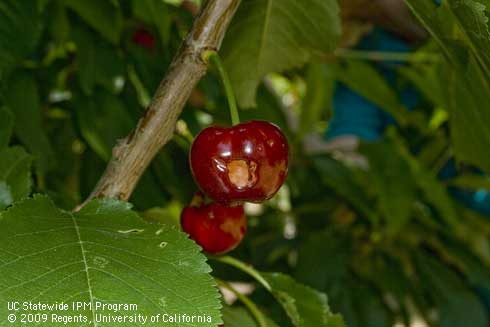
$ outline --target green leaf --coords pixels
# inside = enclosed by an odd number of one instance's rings
[[[357,181],[353,171],[341,163],[335,160],[327,158],[316,158],[314,161],[315,165],[320,173],[322,182],[329,186],[356,208],[359,212],[368,217],[371,222],[376,222],[379,220],[376,212],[372,209],[372,205],[366,192],[361,183]]]
[[[224,306],[222,310],[224,324],[228,327],[257,327],[257,323],[247,310],[241,307],[234,307]]]
[[[271,287],[271,292],[283,307],[295,326],[300,327],[318,326],[319,327],[345,327],[341,316],[332,313],[328,305],[326,295],[297,282],[292,278],[286,275],[278,273],[263,273],[262,275]]]
[[[481,1],[469,0],[448,0],[448,3],[455,17],[457,17],[459,24],[466,38],[467,43],[482,66],[486,70],[486,75],[490,74],[490,39],[489,18],[488,14],[490,9],[490,1],[486,0]]]
[[[68,40],[70,33],[71,25],[68,16],[66,7],[62,4],[62,0],[51,2],[50,7],[49,7],[52,13],[49,23],[49,30],[52,37],[55,41],[60,43]]]
[[[23,148],[19,147],[13,147],[11,148],[6,148],[0,151],[0,210],[2,210],[13,203],[26,197],[30,194],[32,185],[31,174],[31,169],[32,157],[25,152]]]
[[[360,151],[368,158],[370,167],[371,179],[378,192],[381,209],[385,216],[388,232],[393,233],[399,232],[410,218],[412,211],[412,207],[415,201],[417,193],[417,186],[411,173],[411,168],[403,156],[399,154],[396,148],[389,142],[381,143],[365,143],[361,145]],[[389,160],[386,159],[388,154]]]
[[[64,0],[65,5],[74,11],[83,19],[95,30],[101,35],[109,41],[113,43],[118,43],[122,32],[123,24],[122,14],[119,8],[115,6],[113,2],[106,0],[86,0],[82,1],[76,0]]]
[[[2,0],[0,7],[0,80],[4,79],[5,75],[13,68],[13,66],[26,56],[30,54],[37,42],[41,33],[41,23],[37,1],[33,0],[29,1]]]
[[[410,167],[411,173],[419,190],[422,192],[424,198],[438,213],[442,220],[457,231],[460,231],[461,220],[458,214],[453,200],[449,194],[445,185],[440,182],[436,174],[422,165],[407,149],[400,144],[398,144],[398,152],[403,156]]]
[[[241,307],[236,307],[224,306],[222,310],[224,326],[229,327],[259,327],[253,317],[245,308]],[[274,322],[267,318],[267,326],[263,327],[278,327]]]
[[[112,200],[94,200],[76,214],[58,210],[47,197],[39,195],[15,205],[1,215],[0,244],[0,315],[7,316],[7,302],[11,299],[22,299],[47,303],[80,301],[93,304],[92,308],[75,311],[70,307],[63,315],[81,315],[88,320],[83,326],[112,326],[112,324],[93,322],[94,314],[103,312],[95,309],[95,303],[133,303],[138,305],[138,311],[123,313],[144,315],[167,314],[205,315],[211,320],[198,324],[204,327],[215,327],[221,322],[219,294],[204,255],[200,253],[199,248],[181,232],[168,226],[144,223],[131,209],[129,204]],[[197,326],[195,322],[177,324],[183,327]],[[136,324],[127,322],[118,325],[132,327]],[[158,326],[175,326],[175,323],[162,323]],[[40,313],[33,311],[25,311],[25,313]]]
[[[431,256],[421,254],[417,256],[417,265],[421,281],[425,288],[425,290],[435,301],[439,309],[439,325],[442,327],[457,327],[464,326],[470,320],[472,327],[481,327],[488,326],[489,322],[486,310],[473,291],[466,286],[455,272],[450,269]]]
[[[334,74],[328,69],[326,65],[313,63],[308,66],[306,80],[307,91],[302,103],[301,108],[299,131],[300,135],[311,133],[314,127],[331,107],[329,103],[332,98],[334,90]]]
[[[12,113],[8,109],[4,107],[0,107],[0,150],[7,146],[10,140],[10,139],[13,129],[14,122]]]
[[[5,96],[7,105],[14,115],[14,131],[19,140],[24,144],[29,152],[34,155],[36,168],[43,174],[52,167],[54,163],[53,159],[54,155],[50,142],[46,134],[42,121],[42,116],[38,86],[32,75],[20,71],[15,73],[9,81]]]
[[[417,16],[432,35],[436,39],[453,66],[448,77],[442,77],[440,82],[448,91],[446,95],[450,112],[450,128],[456,159],[478,166],[485,170],[490,171],[490,159],[484,155],[490,143],[490,133],[486,127],[490,122],[490,114],[485,109],[490,101],[488,95],[490,91],[490,82],[488,76],[490,72],[490,35],[488,23],[488,12],[490,1],[486,0],[477,1],[471,0],[448,0],[449,6],[443,5],[438,9],[432,1],[418,0],[407,0],[407,2]],[[453,40],[458,37],[458,41],[471,51],[473,55],[467,53],[466,48],[462,51],[460,46],[455,46]],[[449,87],[446,86],[449,79]]]
[[[388,83],[378,70],[370,64],[360,61],[352,60],[348,60],[345,64],[338,68],[338,78],[345,84],[354,91],[375,104],[385,111],[390,114],[402,125],[406,123],[408,112],[400,102],[396,91]]]
[[[255,96],[257,88],[262,78],[270,72],[280,72],[303,65],[310,60],[315,53],[329,52],[335,47],[337,38],[340,33],[339,8],[336,0],[314,0],[308,1],[286,0],[277,1],[271,0],[244,0],[241,5],[228,31],[223,47],[223,58],[241,107],[255,107]]]
[[[450,113],[449,117],[451,137],[453,143],[456,158],[460,161],[478,166],[486,171],[490,171],[490,159],[486,152],[490,145],[490,132],[488,128],[490,121],[490,111],[486,109],[490,106],[490,87],[473,57],[465,70],[460,69],[456,70],[450,83],[449,92],[450,99],[449,104]]]
[[[75,26],[73,35],[77,48],[77,54],[78,74],[81,86],[83,90],[87,95],[91,95],[95,86],[100,85],[111,91],[116,91],[115,84],[115,78],[125,76],[125,69],[123,61],[116,49],[96,36],[92,31],[81,26]]]
[[[349,267],[351,258],[354,254],[352,252],[352,240],[344,235],[332,230],[330,231],[323,231],[310,234],[306,240],[301,243],[298,254],[298,259],[295,276],[298,280],[321,291],[329,292],[333,285],[338,285],[340,280],[349,276]],[[325,261],[323,258],[329,258]]]
[[[84,96],[75,99],[74,104],[79,128],[84,139],[89,145],[103,160],[108,161],[111,157],[112,149],[116,144],[117,140],[127,135],[133,126],[133,122],[126,109],[123,102],[118,98],[106,92],[101,91],[95,93],[93,97],[89,98]]]
[[[415,15],[426,29],[434,38],[441,48],[447,57],[454,61],[458,60],[459,53],[457,53],[453,47],[453,43],[448,41],[448,40],[452,38],[452,33],[453,29],[452,26],[453,20],[450,19],[451,16],[445,5],[441,6],[438,8],[434,1],[418,0],[405,0],[405,3],[408,5]]]

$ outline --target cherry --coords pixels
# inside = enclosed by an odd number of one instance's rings
[[[200,132],[193,143],[190,154],[191,169],[195,179],[202,191],[214,200],[221,203],[260,202],[271,198],[279,189],[286,178],[288,167],[288,144],[286,138],[280,129],[274,124],[263,121],[250,121],[227,128],[221,127],[209,127]]]
[[[155,48],[156,42],[155,38],[152,33],[148,30],[144,28],[140,28],[134,32],[132,37],[132,41],[133,43],[141,46],[149,50],[153,50]]]
[[[217,203],[212,203],[208,204],[201,204],[198,206],[188,206],[182,211],[181,218],[181,223],[183,230],[207,252],[213,254],[222,254],[230,251],[238,246],[246,234],[247,222],[243,207],[242,205],[234,206],[228,206]]]

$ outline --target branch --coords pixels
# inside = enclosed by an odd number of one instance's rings
[[[176,122],[193,90],[201,78],[205,75],[207,68],[201,57],[202,52],[209,50],[218,50],[231,20],[239,5],[241,0],[210,0],[197,19],[170,66],[166,76],[159,86],[144,116],[140,120],[134,131],[124,139],[120,140],[113,150],[112,157],[105,171],[88,199],[76,209],[79,209],[90,200],[94,198],[107,197],[127,200],[130,196],[142,175],[154,157],[173,136]]]

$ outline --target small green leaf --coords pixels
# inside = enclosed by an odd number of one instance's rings
[[[101,35],[109,41],[113,43],[118,43],[121,35],[123,24],[122,14],[120,8],[116,7],[111,1],[105,0],[85,0],[81,1],[77,0],[63,0],[66,6],[74,11],[83,19],[95,30]]]
[[[490,74],[490,40],[489,17],[488,15],[490,8],[483,3],[490,5],[490,1],[485,0],[481,1],[469,0],[448,0],[448,3],[452,11],[457,18],[463,32],[470,47],[486,72],[486,75]]]
[[[104,86],[107,90],[116,92],[115,82],[116,78],[121,77],[125,75],[125,70],[124,63],[116,49],[108,43],[99,38],[90,30],[81,26],[74,26],[73,37],[77,46],[77,53],[78,75],[82,89],[88,95],[92,95],[94,88],[98,85]]]
[[[13,147],[11,148],[6,148],[0,151],[0,210],[2,210],[13,203],[26,197],[30,194],[32,185],[31,174],[31,169],[32,157],[25,152],[23,148],[19,147]]]
[[[301,66],[311,59],[315,53],[323,53],[331,51],[335,47],[340,31],[339,8],[336,0],[314,0],[308,1],[286,0],[277,1],[271,0],[244,0],[241,5],[228,31],[223,47],[223,56],[225,64],[235,90],[239,104],[243,107],[255,107],[255,97],[258,85],[263,77],[270,72],[280,72],[293,68]]]
[[[130,313],[146,315],[162,314],[193,315],[204,317],[205,321],[197,325],[204,327],[215,327],[221,322],[219,294],[214,281],[209,274],[211,270],[198,246],[177,229],[162,225],[144,223],[131,209],[129,204],[112,200],[96,200],[87,205],[77,214],[58,210],[47,197],[39,195],[15,205],[1,214],[0,243],[0,286],[0,315],[7,316],[7,302],[11,299],[25,299],[47,303],[80,301],[92,304],[92,308],[76,311],[70,307],[63,315],[81,315],[87,319],[83,326],[110,326],[105,323],[95,323],[94,316],[102,311],[95,308],[95,303],[136,303],[139,309]],[[186,327],[197,326],[193,323],[179,322],[178,326]],[[135,323],[125,322],[119,326],[132,327]],[[175,323],[166,322],[158,326],[175,326]],[[25,311],[24,313],[39,313],[34,311]]]
[[[349,60],[343,66],[338,68],[338,78],[351,89],[375,104],[385,111],[390,114],[402,125],[406,123],[408,119],[407,116],[408,111],[403,106],[400,102],[396,91],[388,83],[378,70],[370,64],[361,61]]]
[[[303,135],[312,132],[312,128],[320,121],[322,116],[324,116],[331,107],[328,100],[332,98],[334,90],[334,75],[331,70],[328,69],[326,65],[313,63],[308,66],[306,80],[307,91],[302,103],[301,108],[299,131],[300,135]]]
[[[409,219],[412,213],[412,207],[415,201],[417,193],[417,186],[411,173],[411,168],[404,158],[398,153],[396,148],[391,143],[385,142],[378,143],[368,143],[362,144],[360,151],[369,159],[370,170],[373,183],[377,190],[381,208],[385,216],[387,229],[391,233],[396,233],[400,231]],[[386,159],[389,154],[389,160]]]
[[[475,165],[487,171],[490,171],[490,157],[485,153],[490,146],[490,132],[488,128],[490,121],[490,113],[487,109],[490,105],[490,86],[474,58],[471,58],[470,62],[466,69],[462,68],[454,71],[452,78],[449,82],[449,96],[452,101],[449,101],[449,117],[451,137],[454,147],[456,159],[465,163]]]
[[[328,305],[326,295],[297,282],[289,276],[278,273],[263,273],[262,275],[271,287],[271,291],[274,296],[281,304],[295,326],[300,327],[308,327],[312,326],[325,327],[345,327],[341,316],[332,313]]]
[[[453,200],[449,194],[447,189],[444,184],[440,182],[435,173],[425,167],[402,145],[398,143],[397,148],[397,152],[403,156],[410,167],[411,173],[418,188],[422,193],[423,197],[438,213],[442,220],[458,232],[461,225],[461,220],[458,214]]]
[[[223,319],[225,327],[259,327],[253,317],[245,308],[241,307],[236,307],[224,306],[222,310]],[[263,327],[278,327],[274,322],[267,318],[267,326]]]
[[[12,114],[8,108],[4,107],[0,107],[0,150],[8,145],[12,132],[14,123]]]
[[[111,158],[111,149],[115,146],[118,139],[122,138],[128,134],[133,126],[133,120],[129,115],[123,103],[120,99],[109,93],[102,91],[97,91],[91,98],[83,97],[75,98],[74,105],[77,116],[78,125],[82,135],[91,148],[104,160],[107,161]]]
[[[34,155],[36,168],[43,173],[49,170],[54,164],[53,160],[54,156],[50,142],[46,134],[42,121],[42,116],[38,86],[32,75],[25,72],[16,71],[9,81],[5,96],[7,105],[14,115],[14,132],[30,153]]]
[[[338,161],[328,158],[317,157],[314,161],[315,165],[320,173],[322,182],[329,186],[353,205],[353,207],[366,216],[372,222],[377,222],[379,219],[377,214],[373,209],[367,193],[363,187],[362,184],[357,181],[353,171]]]
[[[27,1],[9,0],[2,0],[0,7],[0,80],[4,79],[7,71],[12,69],[15,65],[32,51],[38,40],[41,33],[41,24],[40,15],[38,11],[38,4],[36,0]]]
[[[455,327],[464,326],[469,321],[471,321],[471,327],[481,327],[488,326],[489,322],[487,311],[473,290],[469,289],[456,273],[431,256],[420,253],[417,257],[417,266],[420,276],[421,283],[429,296],[433,297],[439,309],[439,325],[442,327]]]
[[[51,18],[49,22],[49,30],[54,40],[59,43],[67,41],[69,37],[71,25],[68,16],[66,8],[62,3],[63,0],[58,0],[60,1],[55,1],[51,3],[50,9],[52,13]]]

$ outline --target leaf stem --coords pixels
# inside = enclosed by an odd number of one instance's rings
[[[219,286],[223,287],[229,290],[245,305],[256,321],[258,323],[259,327],[267,327],[267,324],[265,318],[263,314],[253,301],[251,301],[248,297],[241,293],[236,290],[230,283],[223,281],[219,279],[216,279],[217,282]]]
[[[217,52],[213,50],[206,50],[202,55],[203,59],[206,63],[210,63],[214,65],[217,69],[225,89],[226,96],[228,101],[231,119],[232,125],[236,125],[240,123],[236,99],[233,90],[229,76],[226,71],[222,62]]]
[[[258,282],[266,289],[270,292],[271,288],[270,284],[264,279],[260,273],[251,266],[237,259],[230,256],[224,256],[218,257],[210,256],[209,258],[229,265],[234,267],[244,272],[255,279]]]

